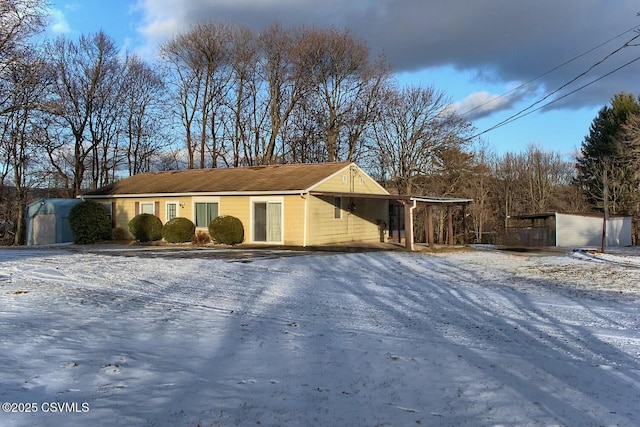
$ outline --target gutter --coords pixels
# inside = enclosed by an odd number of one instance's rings
[[[200,196],[204,197],[225,196],[265,196],[288,195],[296,195],[301,194],[299,190],[287,190],[283,191],[243,191],[211,192],[200,192],[178,193],[160,193],[120,194],[113,194],[95,195],[87,194],[77,197],[84,199],[123,198],[140,198],[163,197],[196,197]]]
[[[300,196],[304,201],[303,226],[303,247],[307,247],[307,239],[308,225],[307,221],[308,215],[308,207],[309,199],[307,196],[308,193],[300,193]]]

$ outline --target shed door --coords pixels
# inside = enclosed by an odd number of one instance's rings
[[[33,245],[43,245],[56,243],[56,223],[55,214],[38,214],[33,219]]]

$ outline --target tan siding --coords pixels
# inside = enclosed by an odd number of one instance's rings
[[[139,200],[129,199],[116,199],[116,227],[122,228],[124,230],[128,231],[128,224],[131,219],[135,216],[135,202]]]
[[[251,204],[253,200],[278,200],[283,202],[283,207],[284,225],[283,236],[284,244],[299,246],[303,245],[304,209],[304,199],[299,195],[292,195],[290,196],[262,196],[255,198],[248,196],[221,196],[219,199],[219,215],[228,215],[236,217],[242,222],[245,232],[245,242],[251,242],[252,220],[251,216],[252,208]]]
[[[161,220],[163,224],[166,222],[166,203],[170,202],[174,202],[178,204],[177,211],[177,216],[187,218],[193,221],[191,197],[155,197],[151,198],[131,198],[109,199],[108,200],[115,200],[115,212],[116,226],[128,231],[128,223],[135,215],[135,203],[148,203],[150,202],[157,203],[158,212],[155,213]],[[101,198],[99,201],[103,201]]]
[[[365,175],[357,175],[354,180],[354,192],[358,193],[377,194],[387,194],[387,191],[385,190],[374,180]]]
[[[245,238],[245,242],[249,241],[250,226],[251,222],[250,215],[250,196],[224,196],[220,198],[219,207],[219,215],[227,215],[237,217],[242,223],[244,228]]]
[[[377,220],[388,221],[388,201],[375,199],[357,199],[343,198],[343,210],[341,219],[334,219],[333,197],[315,197],[306,195],[309,204],[307,218],[307,245],[315,245],[359,241],[379,241]],[[117,227],[128,230],[128,223],[135,215],[135,203],[152,202],[159,202],[160,210],[159,215],[163,223],[166,222],[166,202],[178,202],[178,216],[194,220],[193,206],[194,197],[154,197],[152,198],[141,198],[99,199],[100,202],[116,201],[116,209],[114,213]],[[288,195],[286,196],[260,197],[259,200],[275,199],[282,200],[284,221],[283,240],[284,245],[301,246],[305,243],[304,236],[305,200],[299,195]],[[240,219],[245,229],[245,242],[251,241],[251,196],[223,196],[212,200],[218,200],[219,215],[231,215]],[[355,212],[348,211],[350,201],[355,201]],[[206,200],[201,198],[195,200]]]
[[[351,192],[351,187],[349,174],[349,169],[345,169],[331,178],[321,184],[312,188],[317,191],[346,192]]]
[[[369,241],[374,242],[380,240],[379,232],[377,224],[378,221],[387,221],[388,213],[388,201],[384,200],[343,198],[343,207],[342,218],[338,219],[334,218],[334,212],[333,197],[311,197],[309,204],[309,245],[317,245],[358,241],[364,242]],[[355,208],[354,212],[349,212],[349,205],[353,201]]]
[[[302,246],[304,243],[304,199],[298,195],[294,196],[286,196],[284,199],[284,208],[283,206],[285,224],[284,235],[284,245]]]
[[[318,185],[313,187],[313,191],[342,192],[349,192],[373,194],[387,194],[387,192],[382,188],[372,179],[358,169],[351,170],[350,168],[345,168],[345,169],[329,179]]]

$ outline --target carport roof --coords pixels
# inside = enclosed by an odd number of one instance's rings
[[[465,205],[473,202],[474,199],[441,197],[417,196],[391,194],[387,195],[381,194],[351,193],[345,192],[310,191],[310,194],[316,196],[324,196],[347,197],[357,198],[380,199],[385,199],[395,201],[399,201],[405,203],[411,201],[422,202],[428,204],[455,205]]]

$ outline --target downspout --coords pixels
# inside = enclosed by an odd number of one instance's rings
[[[308,197],[304,194],[306,193],[301,193],[300,196],[304,201],[303,225],[303,247],[307,247],[307,231],[308,223],[307,225],[308,207]]]
[[[409,200],[412,202],[405,216],[405,248],[411,251],[414,251],[414,232],[413,234],[414,226],[414,210],[417,206],[417,202],[414,198]]]

